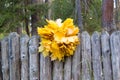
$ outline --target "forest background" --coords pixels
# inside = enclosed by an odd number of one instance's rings
[[[36,29],[38,26],[41,27],[46,24],[46,19],[50,19],[55,20],[59,18],[60,18],[64,21],[67,18],[72,18],[74,19],[74,23],[79,27],[81,32],[86,30],[87,31],[91,34],[92,32],[97,31],[101,31],[105,30],[109,32],[110,33],[115,30],[118,30],[120,25],[120,4],[119,6],[120,1],[118,0],[4,0],[0,1],[0,39],[7,35],[11,32],[15,31],[19,34],[25,33],[23,34],[28,34],[29,36],[36,35],[37,33]]]

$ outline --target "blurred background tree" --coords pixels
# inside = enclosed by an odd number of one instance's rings
[[[0,33],[8,33],[13,31],[17,31],[18,33],[21,32],[27,33],[28,35],[31,34],[32,29],[31,27],[31,23],[32,25],[34,24],[34,28],[35,26],[37,27],[38,25],[41,26],[46,22],[44,22],[45,18],[46,13],[47,14],[48,9],[48,5],[49,4],[45,3],[40,4],[40,2],[34,3],[35,0],[32,1],[28,0],[4,0],[0,2],[0,17],[1,15],[0,20]],[[38,18],[42,21],[38,21],[36,23],[31,16],[37,13],[38,13],[40,14],[36,15],[40,17]],[[32,23],[33,22],[35,23],[32,24]],[[21,28],[23,29],[20,29]]]
[[[79,26],[82,31],[86,30],[87,31],[90,33],[91,33],[94,31],[100,31],[102,30],[101,23],[103,23],[102,20],[103,10],[102,6],[104,5],[105,6],[102,1],[106,1],[104,0],[4,0],[0,1],[0,36],[4,36],[5,34],[13,31],[17,31],[19,34],[24,33],[28,34],[29,35],[36,35],[36,27],[40,26],[40,27],[46,24],[45,19],[50,19],[55,20],[58,18],[62,18],[60,19],[64,20],[67,18],[73,18],[75,22],[76,25]],[[118,27],[119,25],[119,17],[120,19],[119,10],[119,0],[110,0],[114,2],[111,5],[114,3],[113,13],[111,14],[114,14],[113,19],[115,23],[113,25]]]

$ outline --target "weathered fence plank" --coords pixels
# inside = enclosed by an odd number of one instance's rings
[[[82,80],[91,80],[91,72],[92,74],[91,69],[91,46],[90,37],[88,33],[87,32],[83,32],[81,35],[81,39],[82,51]]]
[[[2,55],[1,51],[1,47],[2,49],[1,44],[1,39],[0,41],[0,80],[2,80],[2,70],[1,59],[1,53]]]
[[[100,36],[98,32],[94,32],[91,38],[92,46],[92,58],[93,66],[93,70],[94,80],[103,80],[103,78],[102,73],[103,75],[102,70],[101,57],[100,44]]]
[[[110,50],[110,46],[109,42],[110,44],[109,39],[110,38],[108,33],[107,32],[103,32],[101,35],[101,41],[102,53],[103,67],[104,80],[112,80],[112,68],[111,63],[112,65],[111,60],[111,55]]]
[[[81,63],[80,59],[81,55],[81,45],[80,43],[77,47],[73,56],[72,63],[72,80],[77,80],[81,79],[81,75],[80,73],[81,69],[80,71],[81,67]],[[80,34],[78,35],[79,37],[80,39]]]
[[[9,62],[8,57],[8,38],[7,37],[5,38],[1,41],[1,48],[2,46],[1,51],[1,58],[2,68],[2,72],[3,80],[9,80],[10,79],[9,76],[9,69],[8,60]]]
[[[29,80],[29,66],[28,63],[29,65],[28,54],[28,45],[29,37],[26,35],[22,35],[20,38],[20,49],[21,63],[21,80]]]
[[[39,60],[38,47],[39,42],[38,37],[39,36],[32,36],[29,42],[29,80],[40,80],[40,76],[39,78],[40,73],[38,72],[40,72],[39,67]]]
[[[20,80],[20,52],[19,48],[20,50],[19,43],[19,35],[17,33],[13,32],[14,33],[10,33],[9,38],[9,61],[10,75],[10,80]]]
[[[63,80],[63,62],[58,61],[54,61],[53,66],[53,79],[51,80]]]
[[[52,69],[50,57],[46,57],[46,58],[42,55],[44,54],[40,54],[40,80],[52,80],[52,76],[51,67]]]
[[[65,59],[64,68],[64,80],[71,80],[72,76],[71,77],[72,69],[72,65],[71,67],[72,62],[71,61],[71,57]]]
[[[110,38],[111,51],[112,55],[112,62],[113,76],[113,80],[120,80],[120,31],[119,31],[112,33],[112,34]]]
[[[0,80],[120,80],[120,31],[115,31],[110,37],[107,32],[103,32],[100,37],[99,32],[96,32],[90,37],[88,33],[86,32],[82,32],[81,37],[79,33],[79,38],[81,39],[80,43],[77,47],[73,56],[65,58],[65,62],[55,61],[50,61],[50,57],[48,57],[44,58],[43,55],[38,53],[39,37],[37,36],[33,36],[29,39],[30,38],[26,35],[19,37],[20,36],[16,33],[15,32],[11,33],[10,34],[9,36],[0,41]],[[93,76],[92,74],[92,69],[93,71]]]

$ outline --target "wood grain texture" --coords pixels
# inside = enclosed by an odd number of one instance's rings
[[[58,61],[54,61],[53,66],[53,79],[51,80],[63,80],[63,62]]]
[[[71,80],[72,76],[71,77],[72,71],[72,65],[70,64],[72,64],[71,60],[72,62],[71,57],[67,57],[65,60],[64,65],[64,80]]]
[[[2,60],[1,56],[2,52],[1,51],[2,47],[1,46],[1,39],[0,41],[0,80],[2,80],[2,66],[1,61],[2,63],[1,58]]]
[[[118,31],[113,33],[112,34],[110,37],[111,53],[112,53],[112,64],[113,76],[113,80],[120,80],[120,31]]]
[[[38,37],[39,36],[33,36],[30,38],[29,45],[29,80],[40,80],[40,76],[39,78],[40,73],[38,72],[40,72],[39,69],[39,60],[38,47],[39,42]]]
[[[19,35],[15,32],[11,33],[10,32],[9,39],[9,61],[10,75],[10,80],[20,80],[20,50],[18,49],[20,49],[19,45],[20,47],[19,39]]]
[[[92,48],[92,56],[93,70],[94,80],[103,80],[102,66],[101,61],[101,56],[100,43],[100,36],[98,32],[94,32],[91,38]]]
[[[90,37],[88,33],[87,32],[83,32],[81,35],[81,39],[82,51],[82,80],[91,80],[91,72],[92,74],[91,69],[91,46]]]
[[[50,57],[44,57],[42,53],[40,55],[40,80],[52,80],[52,76],[51,67],[52,69]]]
[[[20,49],[21,63],[21,80],[29,80],[29,65],[28,52],[28,45],[29,37],[26,35],[22,35],[20,38]]]
[[[101,35],[101,41],[102,53],[103,67],[104,80],[112,80],[112,68],[111,63],[112,65],[111,61],[111,57],[110,44],[110,38],[108,33],[107,32],[103,32]]]
[[[8,56],[8,38],[7,37],[5,38],[1,41],[1,48],[2,46],[1,51],[1,56],[2,70],[3,80],[9,80],[10,79],[9,74],[9,66],[8,61],[9,63]]]
[[[79,72],[81,72],[80,68],[81,70],[81,63],[80,59],[81,55],[81,44],[79,44],[76,49],[72,59],[72,80],[77,80],[81,79],[81,73]],[[80,33],[78,36],[80,40]]]

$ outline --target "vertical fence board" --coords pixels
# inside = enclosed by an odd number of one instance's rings
[[[2,55],[1,51],[1,47],[2,49],[1,44],[1,39],[0,41],[0,80],[2,80],[2,70],[1,59],[1,53]]]
[[[40,80],[39,75],[40,75],[39,70],[39,57],[38,50],[38,46],[39,42],[38,44],[39,41],[37,36],[32,36],[29,42],[29,80]]]
[[[8,60],[9,62],[8,57],[8,38],[7,37],[5,38],[1,41],[1,48],[2,46],[1,51],[1,56],[2,70],[3,80],[9,80],[9,69]]]
[[[82,80],[91,80],[91,46],[90,37],[88,33],[87,32],[83,32],[81,36],[81,41],[82,39],[81,43],[82,47]]]
[[[44,54],[40,54],[40,80],[52,80],[52,77],[51,73],[52,74],[51,69],[52,65],[51,67],[51,62],[50,57],[46,57],[46,58],[42,55]]]
[[[53,66],[53,80],[63,80],[63,62],[58,61],[54,61]]]
[[[100,37],[98,32],[94,32],[91,38],[92,46],[92,58],[93,66],[93,70],[94,80],[103,80],[102,73],[103,75],[102,70],[101,57],[100,44]]]
[[[28,43],[29,37],[27,35],[23,35],[22,37],[21,35],[20,42],[20,48],[21,62],[21,80],[29,80],[29,76],[28,78],[29,75],[28,70],[29,72],[28,59]]]
[[[72,77],[71,76],[72,71],[71,68],[72,70],[71,63],[72,65],[71,58],[72,57],[69,57],[65,59],[64,68],[64,80],[71,80]]]
[[[110,38],[111,51],[112,55],[112,62],[113,76],[113,80],[120,80],[120,31],[119,31],[112,33],[112,34]]]
[[[111,55],[110,50],[109,38],[109,34],[107,32],[103,32],[101,35],[101,41],[102,53],[103,67],[104,80],[112,80],[112,72],[111,61],[111,57],[110,59]]]
[[[19,47],[20,49],[19,44],[19,35],[17,33],[13,32],[14,33],[10,33],[9,38],[9,61],[10,75],[10,80],[20,80],[20,52]]]
[[[77,80],[81,79],[80,68],[81,70],[81,61],[80,60],[81,54],[80,50],[81,52],[81,45],[80,43],[77,47],[73,56],[72,63],[72,80]],[[78,36],[80,39],[80,34]]]
[[[81,36],[81,40],[80,43],[77,47],[74,55],[73,56],[73,57],[66,58],[64,64],[62,63],[64,62],[54,61],[53,60],[53,65],[52,65],[49,57],[44,58],[42,54],[38,54],[38,49],[39,41],[38,36],[32,36],[31,39],[26,35],[19,38],[19,35],[16,33],[15,32],[11,33],[10,34],[9,36],[0,41],[0,80],[93,80],[91,79],[98,80],[120,80],[120,31],[115,31],[110,37],[109,34],[107,32],[103,32],[100,38],[100,36],[97,31],[92,35],[91,40],[89,35],[87,32],[83,32],[80,37],[80,33],[79,35],[79,39]],[[92,78],[91,71],[92,73],[91,69],[93,69],[93,72],[94,78]],[[102,71],[102,62],[103,64],[103,74]],[[101,39],[101,44],[100,42]],[[102,52],[102,57],[101,55]],[[20,62],[21,59],[21,64]],[[92,61],[92,65],[91,63]]]

